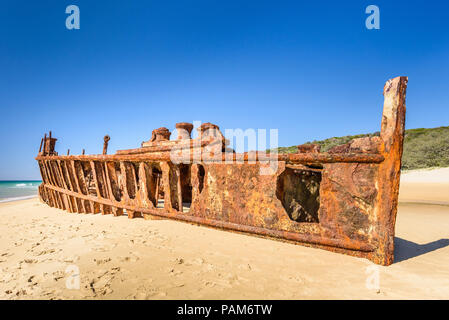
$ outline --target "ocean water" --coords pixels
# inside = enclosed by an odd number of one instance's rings
[[[0,202],[6,202],[19,200],[31,198],[37,196],[38,187],[41,183],[41,181],[0,181]]]

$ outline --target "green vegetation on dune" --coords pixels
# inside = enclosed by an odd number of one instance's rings
[[[413,169],[435,167],[449,167],[449,126],[446,127],[410,129],[406,131],[404,143],[404,148],[402,168],[408,170]],[[353,139],[358,138],[379,135],[379,132],[368,134],[362,134],[350,136],[328,138],[324,140],[307,142],[307,143],[320,144],[322,152],[326,152],[332,147],[346,143]],[[290,147],[282,147],[278,148],[278,153],[294,153],[298,150],[295,145]]]
[[[403,161],[402,168],[405,169],[412,169],[434,167],[449,167],[449,127],[440,127],[436,128],[427,129],[423,128],[406,130],[404,145]]]

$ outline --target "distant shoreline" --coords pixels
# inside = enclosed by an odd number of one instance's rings
[[[37,197],[38,193],[38,187],[42,181],[40,180],[0,180],[0,203],[11,202],[29,199]]]
[[[31,195],[29,196],[16,197],[10,198],[2,199],[1,198],[0,203],[4,203],[18,201],[30,199],[39,197],[37,196],[39,195]]]

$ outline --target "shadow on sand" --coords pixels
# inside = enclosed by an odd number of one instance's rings
[[[395,243],[394,262],[397,263],[403,261],[425,254],[429,252],[449,246],[449,239],[442,239],[425,244],[421,245],[401,238],[395,237]]]

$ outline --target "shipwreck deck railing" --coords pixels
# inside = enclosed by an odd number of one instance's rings
[[[240,163],[284,161],[288,163],[297,164],[313,164],[336,163],[380,163],[385,160],[381,154],[366,154],[354,153],[338,154],[320,153],[282,154],[270,155],[270,153],[258,152],[255,156],[246,153],[242,154],[229,153],[217,158],[211,157],[205,155],[199,158],[191,157],[172,157],[169,153],[162,155],[143,154],[129,155],[83,155],[53,156],[38,156],[35,160],[62,160],[99,161],[103,162],[114,161],[131,161],[135,162],[142,161],[176,161],[182,163],[197,163],[195,162],[212,163],[216,162],[225,163]]]

